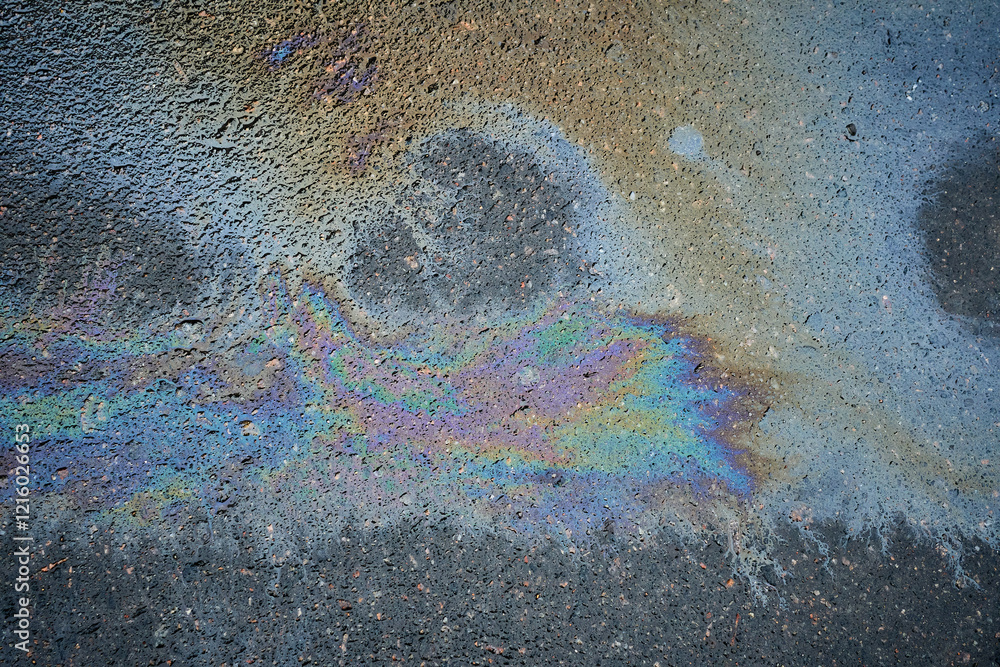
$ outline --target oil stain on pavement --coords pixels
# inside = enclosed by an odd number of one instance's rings
[[[16,424],[31,426],[31,529],[2,516],[6,562],[16,563],[14,536],[31,533],[31,640],[23,657],[13,623],[4,626],[6,655],[41,664],[866,664],[1000,664],[996,511],[1000,508],[1000,403],[996,396],[998,230],[995,8],[930,6],[605,3],[551,2],[195,3],[7,5],[0,20],[18,44],[5,57],[0,198],[3,268],[0,415],[13,443]],[[7,509],[16,505],[18,451],[5,447],[0,488]],[[4,617],[17,613],[13,595],[0,600]]]

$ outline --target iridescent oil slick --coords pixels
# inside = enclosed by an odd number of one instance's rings
[[[846,47],[816,49],[813,69],[789,71],[796,32],[762,39],[775,14],[746,6],[600,5],[562,1],[520,6],[408,3],[280,8],[250,1],[237,8],[166,5],[142,13],[141,48],[105,53],[92,67],[113,70],[129,59],[142,65],[138,82],[101,83],[66,52],[53,53],[51,87],[69,79],[97,107],[139,109],[119,127],[96,121],[63,127],[71,96],[39,88],[27,102],[55,99],[53,109],[21,114],[7,132],[4,162],[10,180],[0,211],[4,231],[0,397],[2,422],[37,424],[38,501],[90,525],[162,536],[191,521],[228,519],[261,529],[281,517],[311,535],[428,520],[462,532],[593,546],[607,528],[625,543],[723,539],[735,569],[760,584],[775,530],[835,523],[853,538],[903,521],[915,535],[947,550],[957,575],[964,540],[998,541],[996,282],[983,259],[996,256],[994,128],[970,105],[947,130],[913,110],[926,142],[894,134],[885,118],[908,111],[908,102],[868,99],[874,82],[910,77],[872,41],[864,69],[843,63]],[[955,182],[970,173],[979,199],[966,228],[949,221]],[[926,256],[964,247],[967,227],[989,251],[958,263],[929,266]],[[969,154],[961,137],[974,134],[984,146]],[[810,22],[789,9],[787,26]]]
[[[387,522],[412,513],[458,507],[470,525],[503,523],[529,535],[545,525],[580,535],[609,521],[654,532],[662,522],[667,489],[681,488],[737,512],[758,491],[757,467],[747,444],[749,428],[765,409],[767,394],[714,366],[711,342],[684,332],[681,323],[597,304],[580,283],[599,224],[596,208],[582,207],[594,194],[574,191],[586,178],[562,179],[526,152],[512,153],[485,137],[463,130],[435,138],[420,175],[424,190],[406,188],[398,199],[403,220],[407,204],[424,200],[422,211],[432,220],[441,203],[427,198],[427,188],[458,187],[476,165],[489,173],[468,180],[485,189],[457,199],[452,222],[423,222],[418,231],[387,214],[356,240],[347,298],[354,313],[370,311],[390,324],[409,312],[388,341],[371,338],[371,316],[352,323],[336,298],[306,279],[292,288],[281,271],[270,270],[240,310],[246,329],[234,337],[229,314],[208,322],[192,317],[137,333],[101,326],[96,308],[113,310],[120,295],[115,279],[126,259],[106,266],[69,298],[69,308],[55,308],[19,323],[40,333],[11,338],[4,357],[19,360],[25,372],[7,377],[5,412],[12,419],[46,420],[59,447],[49,457],[62,473],[45,486],[81,504],[141,525],[192,501],[213,514],[226,511],[233,491],[293,484],[294,497],[319,503],[334,516],[349,517],[360,511],[370,521]],[[421,275],[420,265],[437,263],[437,276]],[[392,271],[414,272],[420,278],[411,283]],[[89,371],[80,379],[71,369],[85,363]],[[381,250],[370,266],[364,257]]]

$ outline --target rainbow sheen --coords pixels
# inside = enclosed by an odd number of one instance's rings
[[[704,342],[677,332],[670,325],[620,311],[602,312],[589,301],[554,300],[481,327],[446,317],[388,343],[373,343],[345,318],[337,302],[309,282],[292,292],[280,274],[270,273],[260,288],[257,312],[220,315],[216,321],[187,320],[157,331],[107,330],[97,321],[83,328],[96,303],[114,307],[113,266],[109,268],[65,310],[8,325],[1,354],[5,360],[0,413],[8,423],[36,423],[36,459],[44,492],[69,496],[81,506],[142,524],[161,520],[193,502],[212,514],[227,511],[242,493],[286,493],[342,516],[353,512],[386,520],[419,513],[451,514],[473,524],[498,520],[525,532],[552,520],[575,530],[606,521],[637,521],[656,510],[665,487],[720,488],[736,499],[748,499],[756,483],[742,462],[746,455],[719,434],[737,417],[742,392],[701,375]]]

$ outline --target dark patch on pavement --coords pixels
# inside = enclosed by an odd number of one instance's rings
[[[927,191],[934,198],[920,210],[919,218],[934,278],[933,283],[938,299],[945,311],[994,323],[1000,310],[1000,153],[994,144],[966,149],[963,155],[945,166]],[[995,333],[1000,333],[1000,329],[991,326]]]
[[[580,258],[574,233],[576,214],[571,186],[545,173],[529,153],[507,150],[493,140],[462,128],[428,140],[415,166],[421,179],[400,203],[400,209],[413,212],[407,223],[396,217],[384,217],[388,224],[370,223],[358,231],[357,245],[348,278],[356,299],[371,308],[385,312],[399,305],[415,310],[433,309],[441,312],[494,314],[529,306],[535,299],[572,285],[579,275]]]
[[[169,313],[177,304],[191,308],[196,302],[206,271],[211,265],[204,248],[187,243],[180,226],[162,219],[167,214],[150,216],[150,210],[132,210],[116,201],[116,197],[102,198],[75,188],[52,190],[48,179],[37,180],[25,179],[0,200],[4,208],[3,233],[0,237],[0,257],[3,261],[3,288],[17,294],[22,307],[34,295],[34,307],[51,307],[66,301],[65,295],[80,289],[97,299],[110,298],[112,290],[121,304],[113,313],[103,309],[99,316],[109,321],[132,321]]]

